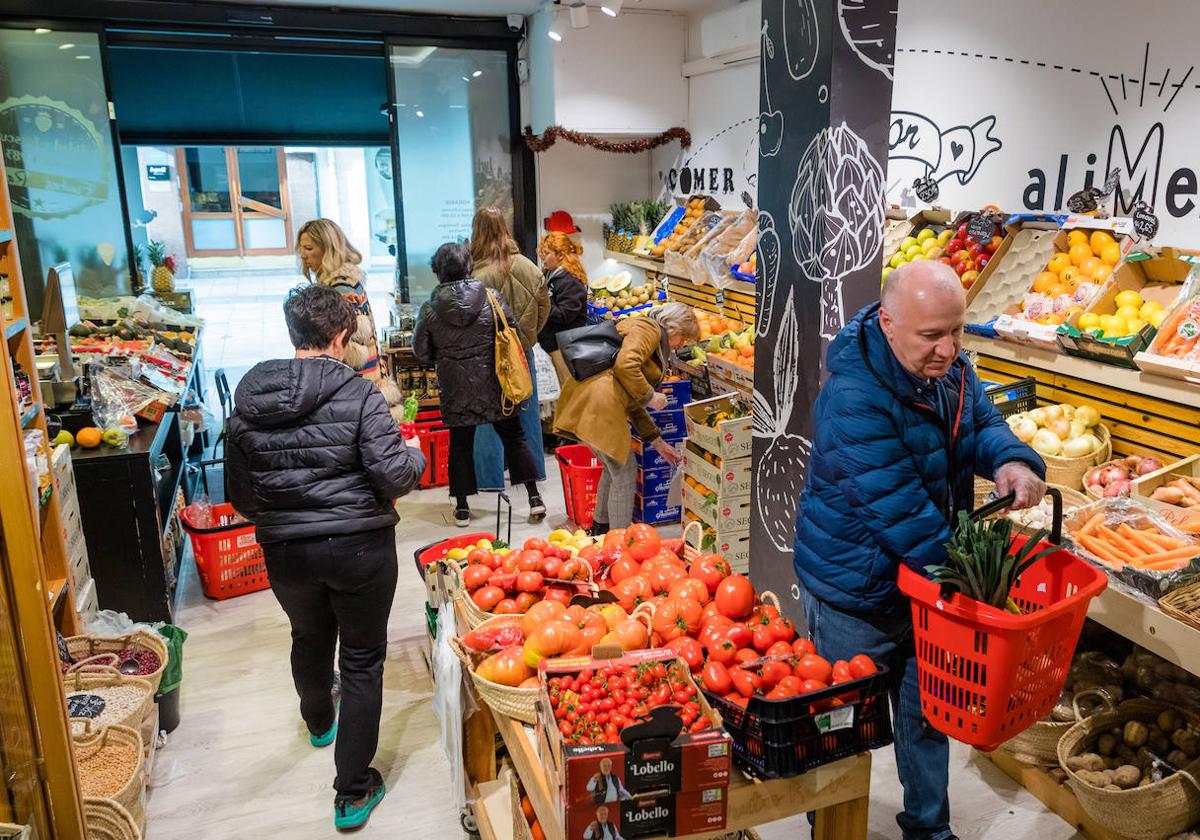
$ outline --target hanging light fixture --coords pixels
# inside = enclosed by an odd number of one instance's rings
[[[588,9],[585,0],[568,0],[567,4],[569,10],[571,26],[574,29],[579,29],[586,28],[589,23]]]
[[[623,0],[604,0],[601,6],[601,11],[605,14],[611,17],[616,17],[620,12],[623,4]]]

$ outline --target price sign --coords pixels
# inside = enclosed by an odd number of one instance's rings
[[[928,175],[917,179],[913,183],[913,188],[916,195],[922,202],[932,204],[937,200],[940,194],[940,188],[938,182]]]
[[[718,289],[715,294],[715,302],[717,306],[723,306],[725,303],[725,293],[723,289]]]
[[[817,716],[814,721],[819,732],[823,734],[849,728],[854,724],[855,706],[843,706]]]
[[[978,213],[971,216],[967,224],[967,235],[981,244],[985,244],[991,241],[997,229],[991,214]]]
[[[1144,201],[1138,201],[1132,215],[1132,222],[1135,233],[1142,239],[1153,239],[1159,228],[1159,220],[1151,206]]]
[[[1097,191],[1093,188],[1088,188],[1071,195],[1067,202],[1067,208],[1071,213],[1083,214],[1092,212],[1098,209]]]
[[[106,701],[100,696],[86,693],[72,694],[67,698],[68,716],[72,718],[81,718],[94,719],[102,713],[106,706]]]

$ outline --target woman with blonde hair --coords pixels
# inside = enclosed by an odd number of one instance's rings
[[[582,254],[582,247],[563,231],[550,231],[542,238],[538,251],[546,277],[550,299],[550,314],[538,337],[538,344],[551,356],[561,385],[570,375],[562,361],[562,356],[558,349],[557,334],[566,330],[586,326],[587,276],[579,258]]]
[[[476,280],[499,294],[510,306],[515,320],[513,325],[519,334],[531,372],[535,369],[532,349],[550,314],[550,299],[545,278],[537,266],[522,254],[510,233],[504,214],[496,207],[482,207],[475,213],[469,242]],[[498,491],[504,488],[504,455],[500,438],[491,426],[479,426],[475,447],[476,477],[481,489]],[[536,378],[533,377],[533,395],[519,407],[521,424],[527,444],[533,453],[543,453],[543,444]],[[536,523],[545,517],[546,509],[540,496],[531,496],[529,519]],[[535,457],[538,481],[545,481],[545,457]]]
[[[379,347],[376,329],[364,283],[364,274],[361,268],[362,255],[349,241],[342,229],[333,220],[318,218],[304,223],[298,232],[296,247],[304,276],[314,283],[335,289],[352,304],[357,315],[356,330],[350,337],[346,347],[345,363],[379,387],[389,405],[390,411],[399,424],[402,420],[401,393],[393,381],[381,374]]]
[[[615,325],[623,340],[612,367],[581,382],[569,378],[564,384],[554,431],[589,445],[603,465],[597,496],[593,533],[599,535],[613,528],[625,528],[631,523],[636,490],[637,462],[631,455],[629,424],[633,425],[641,439],[652,446],[671,465],[679,461],[679,453],[663,439],[650,413],[665,410],[669,398],[656,390],[664,378],[672,350],[699,339],[700,327],[691,306],[674,301],[648,311],[648,315],[620,320]]]

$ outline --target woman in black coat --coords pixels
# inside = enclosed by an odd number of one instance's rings
[[[520,425],[519,412],[506,417],[503,411],[501,386],[495,371],[495,316],[485,285],[471,277],[472,263],[468,245],[447,242],[437,250],[430,264],[440,283],[420,312],[413,339],[413,349],[418,361],[436,368],[440,391],[442,421],[450,431],[449,466],[450,494],[455,502],[454,516],[457,527],[469,526],[471,515],[467,498],[478,493],[474,462],[474,438],[477,425],[491,424],[502,441],[512,485],[524,485],[529,495],[531,521],[541,521],[547,512],[536,485],[537,467]],[[503,297],[493,291],[510,325],[514,323],[512,313]]]
[[[538,252],[546,276],[551,302],[550,314],[546,324],[539,334],[538,339],[540,346],[551,356],[560,384],[570,377],[558,348],[557,333],[586,325],[587,308],[587,275],[579,260],[583,249],[565,233],[553,231],[546,234],[539,245]]]

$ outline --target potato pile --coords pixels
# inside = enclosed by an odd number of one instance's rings
[[[706,202],[704,197],[691,197],[685,205],[685,214],[674,227],[669,235],[660,242],[652,247],[650,252],[652,256],[661,258],[667,250],[678,250],[683,243],[685,234],[690,230],[698,219],[704,214]]]
[[[1155,718],[1143,720],[1131,719],[1098,735],[1090,746],[1090,751],[1067,759],[1067,767],[1084,783],[1106,790],[1126,790],[1156,783],[1192,763],[1200,754],[1200,737],[1189,725],[1186,717],[1174,709],[1161,711]]]

